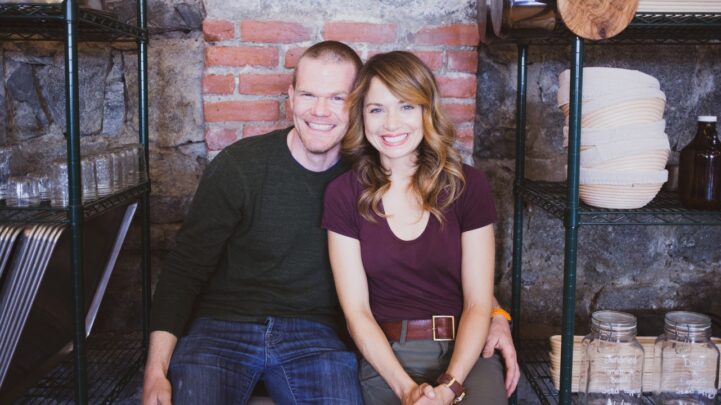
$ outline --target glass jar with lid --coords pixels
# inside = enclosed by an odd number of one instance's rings
[[[597,311],[592,314],[591,321],[591,333],[583,339],[583,357],[579,383],[580,398],[583,404],[602,404],[606,405],[617,404],[642,404],[642,391],[644,359],[644,352],[643,348],[636,338],[637,324],[635,316],[626,313],[613,311]]]
[[[714,404],[717,395],[719,367],[719,350],[710,338],[711,332],[711,321],[709,317],[702,314],[683,311],[675,311],[665,314],[664,333],[657,338],[654,348],[654,356],[655,368],[658,372],[659,376],[654,392],[655,402],[659,404]]]

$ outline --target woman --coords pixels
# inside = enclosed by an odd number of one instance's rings
[[[343,142],[344,155],[352,162],[352,170],[333,181],[326,190],[323,227],[328,229],[330,260],[339,297],[352,337],[365,359],[361,367],[360,376],[366,404],[454,403],[466,396],[467,403],[506,403],[501,363],[497,357],[481,360],[480,355],[488,330],[493,294],[494,244],[493,225],[496,215],[488,182],[482,173],[461,163],[460,155],[453,149],[455,130],[441,110],[439,93],[432,73],[415,55],[398,51],[373,56],[361,70],[348,100],[350,119],[349,132]]]

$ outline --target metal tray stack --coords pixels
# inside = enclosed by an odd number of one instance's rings
[[[72,349],[72,310],[70,252],[70,235],[65,224],[16,225],[0,225],[0,323],[0,403],[11,399],[36,380],[46,370],[60,359],[60,355]],[[136,203],[113,209],[85,223],[83,231],[86,235],[84,252],[86,296],[86,312],[85,325],[88,335],[91,330],[115,263],[137,207]]]

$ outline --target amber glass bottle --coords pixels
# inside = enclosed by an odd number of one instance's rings
[[[692,209],[713,210],[721,209],[721,141],[717,138],[716,124],[717,118],[713,116],[699,116],[698,121],[698,128],[695,138],[680,152],[679,173],[679,198],[683,207]]]

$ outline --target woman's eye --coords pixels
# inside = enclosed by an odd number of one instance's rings
[[[382,111],[382,109],[380,108],[375,107],[368,110],[368,112],[372,114],[377,113],[383,112]]]
[[[415,105],[407,104],[403,104],[401,108],[402,110],[407,111],[413,110],[415,109]]]

